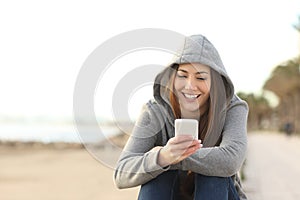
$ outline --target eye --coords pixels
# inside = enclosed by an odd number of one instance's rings
[[[182,73],[178,73],[175,75],[179,78],[187,78],[187,75]]]
[[[197,80],[203,80],[203,81],[208,79],[204,77],[197,77]]]
[[[177,77],[180,78],[187,78],[187,76],[182,75],[178,75],[177,73]]]

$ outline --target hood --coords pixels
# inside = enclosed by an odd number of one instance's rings
[[[175,64],[194,63],[200,63],[208,66],[222,76],[223,81],[225,86],[226,94],[227,99],[231,99],[234,93],[234,87],[226,71],[218,52],[214,46],[207,38],[202,35],[191,35],[193,36],[185,37],[182,47],[174,58],[168,66],[160,73],[156,76],[153,91],[155,100],[162,106],[168,114],[168,118],[171,124],[175,123],[174,122],[174,116],[171,107],[169,98],[166,91],[170,89],[168,86],[168,82],[171,77],[172,73],[176,69],[174,68]],[[225,115],[221,119],[225,121]]]
[[[173,63],[173,64],[194,63],[200,63],[206,65],[210,67],[216,71],[225,78],[226,82],[225,85],[229,86],[228,91],[231,95],[232,96],[234,92],[234,87],[229,77],[228,76],[222,61],[219,54],[217,50],[211,42],[205,37],[201,35],[192,35],[194,36],[186,37],[185,42],[185,43],[180,54],[179,55]]]

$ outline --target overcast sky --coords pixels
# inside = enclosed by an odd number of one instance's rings
[[[203,33],[217,48],[237,91],[253,92],[258,93],[274,67],[278,64],[299,54],[299,33],[291,26],[297,22],[297,18],[300,13],[300,0],[291,0],[263,1],[259,0],[243,1],[236,0],[222,1],[176,1],[172,0],[156,1],[146,1],[136,0],[119,1],[113,0],[105,1],[13,1],[1,1],[0,6],[1,35],[0,40],[0,89],[1,93],[0,116],[37,116],[72,117],[73,91],[77,75],[82,65],[91,52],[104,42],[114,36],[127,31],[142,28],[160,28],[172,30],[187,35]],[[108,78],[107,87],[101,91],[102,107],[96,105],[96,114],[102,117],[110,117],[111,98],[108,90],[113,91],[112,86],[118,82],[118,77],[112,75]],[[132,95],[132,103],[128,106],[132,116],[137,114],[141,104],[151,97],[151,90],[149,85]],[[144,64],[150,64],[151,59],[147,59]]]

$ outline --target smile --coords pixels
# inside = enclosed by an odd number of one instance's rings
[[[185,98],[190,99],[196,99],[202,94],[195,95],[197,94],[190,94],[182,93]]]

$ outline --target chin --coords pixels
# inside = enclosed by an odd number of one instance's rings
[[[199,107],[186,107],[182,108],[187,112],[192,113],[194,113],[198,112],[200,115],[200,111]]]

